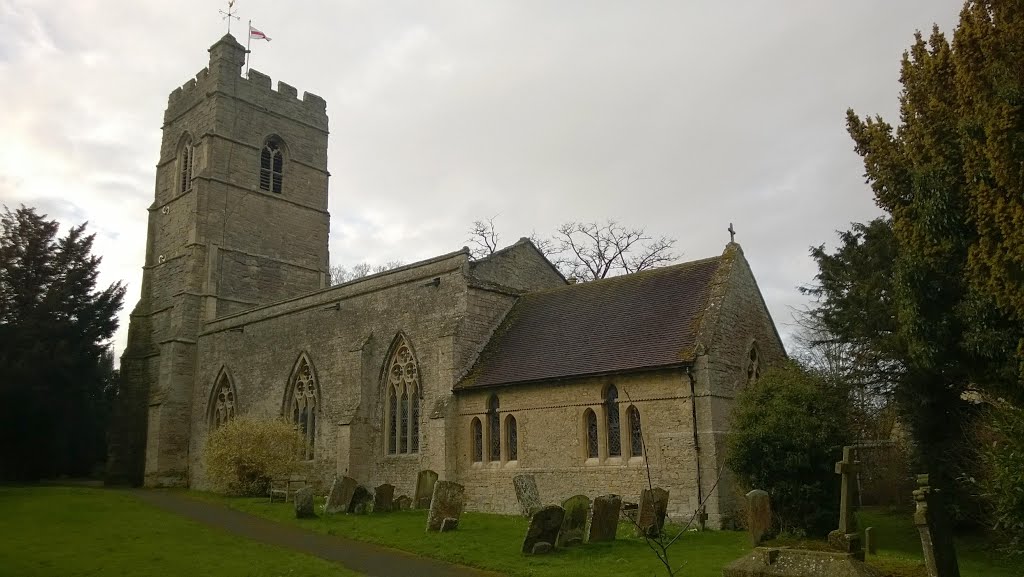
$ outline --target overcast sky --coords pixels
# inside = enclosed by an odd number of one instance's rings
[[[330,118],[329,160],[332,264],[412,262],[466,246],[468,227],[474,220],[494,215],[504,245],[533,232],[548,234],[564,221],[614,219],[677,239],[683,261],[718,255],[728,240],[727,226],[732,222],[781,333],[792,333],[792,308],[808,304],[795,287],[811,281],[816,270],[807,248],[835,240],[835,231],[878,215],[843,123],[847,107],[896,120],[899,60],[915,32],[938,24],[949,34],[962,4],[959,0],[689,0],[626,2],[550,0],[382,1],[236,0],[241,21],[231,29],[244,45],[247,19],[273,39],[253,43],[251,67],[326,99]],[[101,281],[125,280],[129,287],[115,348],[122,353],[129,315],[139,296],[147,220],[167,94],[208,64],[207,48],[226,32],[218,1],[0,0],[0,204],[34,206],[67,225],[87,220],[103,260]]]

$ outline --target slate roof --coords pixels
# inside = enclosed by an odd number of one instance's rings
[[[712,283],[723,257],[715,257],[632,274],[526,294],[520,298],[501,324],[473,367],[455,388],[465,389],[675,365],[679,366],[692,361],[701,319],[708,302]]]

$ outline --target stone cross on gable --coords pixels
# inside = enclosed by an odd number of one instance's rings
[[[856,523],[853,510],[854,500],[855,475],[860,470],[860,463],[852,459],[853,447],[845,446],[843,450],[843,460],[835,464],[835,473],[842,475],[841,488],[841,496],[839,530],[843,534],[856,533]]]
[[[730,223],[728,229],[727,229],[730,234],[730,243],[734,242],[735,235],[735,231],[732,223]]]

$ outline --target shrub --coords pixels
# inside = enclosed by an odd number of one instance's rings
[[[841,447],[848,442],[847,403],[843,394],[827,387],[822,379],[791,360],[766,371],[761,378],[738,395],[733,416],[733,427],[728,446],[727,463],[742,486],[765,490],[770,494],[773,513],[779,530],[798,535],[824,535],[838,526],[839,496],[839,479],[834,470],[835,462],[841,459]]]
[[[1012,553],[1024,554],[1024,409],[1001,403],[991,408],[991,419],[983,438],[986,443],[981,447],[982,473],[981,485],[984,491],[983,497],[987,501],[995,528],[1006,536]]]
[[[207,441],[204,459],[209,479],[217,490],[228,494],[249,496],[266,495],[271,479],[292,474],[298,468],[300,451],[303,441],[293,424],[280,419],[257,419],[249,417],[239,417],[225,423],[212,432]]]

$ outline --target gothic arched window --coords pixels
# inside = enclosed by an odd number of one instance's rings
[[[183,193],[191,189],[195,157],[194,159],[195,148],[190,136],[186,135],[183,139],[179,150],[178,161],[178,192]]]
[[[760,376],[760,366],[758,350],[755,343],[750,349],[747,370],[747,385],[756,383]]]
[[[472,421],[471,425],[472,449],[472,461],[475,462],[483,462],[483,445],[482,424],[480,419],[475,417]]]
[[[619,413],[617,388],[613,385],[609,385],[605,397],[605,403],[607,430],[607,435],[608,457],[617,457],[621,456],[620,414]]]
[[[644,446],[641,427],[640,414],[638,410],[635,406],[629,406],[626,412],[630,435],[630,457],[639,457],[643,455],[644,451]]]
[[[599,454],[598,431],[598,423],[596,413],[591,409],[587,409],[584,414],[584,418],[586,430],[586,436],[587,458],[598,458]]]
[[[260,189],[276,193],[281,193],[282,189],[283,169],[283,153],[281,141],[276,137],[270,137],[267,140],[261,152],[260,171]]]
[[[215,429],[234,418],[236,409],[236,398],[234,388],[230,380],[226,371],[222,370],[216,381],[210,405],[210,424],[211,428]]]
[[[510,415],[506,418],[505,437],[507,457],[507,461],[516,461],[518,458],[518,440],[517,421],[514,416]]]
[[[418,365],[411,348],[403,337],[399,337],[393,348],[394,352],[388,361],[385,386],[386,396],[385,414],[387,431],[387,454],[406,454],[419,452],[420,420],[420,391]]]
[[[306,461],[314,458],[317,419],[319,406],[319,390],[312,367],[306,356],[302,355],[299,360],[290,383],[286,404],[287,413],[304,439],[304,447],[301,454]]]
[[[499,401],[497,395],[492,395],[488,402],[488,411],[487,415],[489,438],[489,461],[501,461],[500,447],[501,443],[500,426],[500,421],[498,413],[499,405]]]

